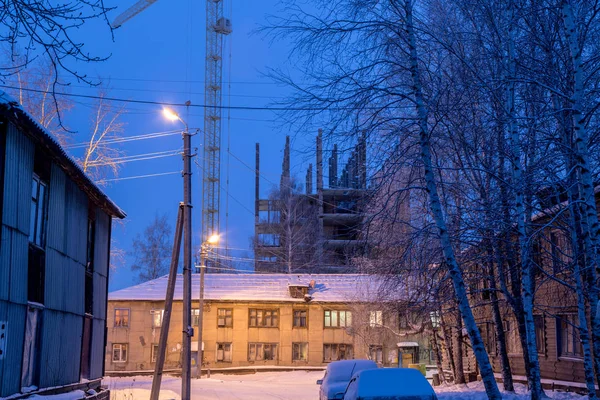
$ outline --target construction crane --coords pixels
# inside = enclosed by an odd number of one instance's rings
[[[223,46],[224,37],[232,33],[231,20],[224,17],[223,6],[223,0],[206,0],[206,45],[205,68],[205,89],[203,163],[202,218],[202,243],[219,232],[220,176],[221,122],[222,96]],[[156,2],[158,0],[140,0],[115,18],[112,27],[117,28]]]

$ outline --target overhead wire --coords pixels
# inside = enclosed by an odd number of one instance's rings
[[[69,97],[95,99],[101,99],[105,101],[116,101],[126,103],[144,104],[151,105],[179,107],[207,108],[207,104],[189,104],[173,102],[161,102],[153,100],[128,99],[112,97],[80,94],[50,91],[28,88],[21,88],[2,84],[0,87],[16,90],[20,90],[38,93],[53,94],[53,95]],[[226,106],[220,105],[215,107],[221,109],[252,111],[313,111],[318,112],[327,110],[332,111],[351,111],[355,108],[346,106],[340,107],[294,107],[272,106]],[[389,109],[414,109],[414,106],[394,106]],[[380,108],[374,107],[365,107],[364,110],[377,110]]]
[[[167,131],[152,133],[130,136],[123,137],[111,139],[103,139],[101,143],[105,145],[108,144],[123,143],[140,140],[144,140],[164,137],[169,136],[177,135],[181,134],[181,130],[170,130],[172,131]],[[69,149],[85,148],[89,146],[89,142],[81,142],[75,144],[65,145],[64,148]]]
[[[119,181],[130,180],[137,179],[155,177],[169,175],[177,174],[181,174],[183,172],[181,171],[171,171],[173,172],[169,172],[150,174],[134,176],[106,179],[102,179],[94,182],[98,183],[114,182]]]

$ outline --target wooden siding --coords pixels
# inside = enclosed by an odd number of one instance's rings
[[[104,277],[108,277],[109,262],[111,218],[99,208],[96,208],[96,237],[94,261],[95,272]]]

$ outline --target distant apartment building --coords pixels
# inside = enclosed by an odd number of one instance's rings
[[[69,398],[107,399],[110,392],[100,389],[104,370],[105,336],[111,229],[111,218],[124,218],[125,214],[92,182],[46,131],[15,101],[0,90],[0,398],[22,398],[34,395],[47,395],[71,392]]]
[[[384,307],[382,303],[368,301],[375,298],[379,285],[377,277],[351,274],[298,275],[279,274],[206,274],[203,328],[203,365],[212,369],[235,367],[270,366],[300,367],[307,366],[323,366],[334,360],[357,358],[370,358],[385,366],[413,363],[431,363],[431,350],[428,338],[422,334],[412,334],[402,315]],[[110,293],[108,303],[108,345],[106,355],[107,374],[118,371],[141,371],[154,369],[162,322],[167,276],[146,283]],[[182,315],[182,277],[178,276],[168,340],[165,369],[179,369],[181,365]],[[198,324],[198,300],[192,303],[193,326]],[[196,297],[199,290],[199,276],[193,275],[192,292]],[[192,338],[193,365],[197,364],[198,344]],[[403,299],[395,297],[393,301],[401,304]]]
[[[367,192],[366,151],[365,137],[361,136],[357,144],[352,150],[340,174],[338,168],[339,158],[337,144],[329,151],[327,185],[324,184],[323,155],[323,141],[320,131],[316,143],[316,190],[313,192],[313,169],[311,163],[308,168],[304,188],[290,176],[290,150],[289,137],[286,137],[280,186],[266,198],[260,198],[260,157],[258,143],[256,149],[255,237],[254,241],[255,271],[259,273],[350,273],[357,272],[350,262],[352,257],[365,254],[367,247],[365,241],[361,239],[361,231],[365,216]]]

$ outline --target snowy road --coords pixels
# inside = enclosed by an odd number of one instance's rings
[[[260,372],[255,374],[239,375],[233,375],[213,374],[211,379],[192,380],[192,400],[275,400],[318,400],[318,386],[315,381],[323,376],[323,371],[294,371],[292,372]],[[111,400],[148,400],[151,386],[151,377],[145,376],[123,378],[106,378],[103,383],[111,389]],[[436,388],[439,400],[486,400],[482,384],[479,382],[460,387],[456,386],[440,387]],[[161,394],[161,400],[180,399],[181,379],[169,376],[164,376]],[[560,400],[581,400],[584,398],[571,393],[559,393],[547,392],[550,398]],[[517,385],[517,394],[505,394],[504,399],[509,400],[524,400],[528,398],[522,385]]]

